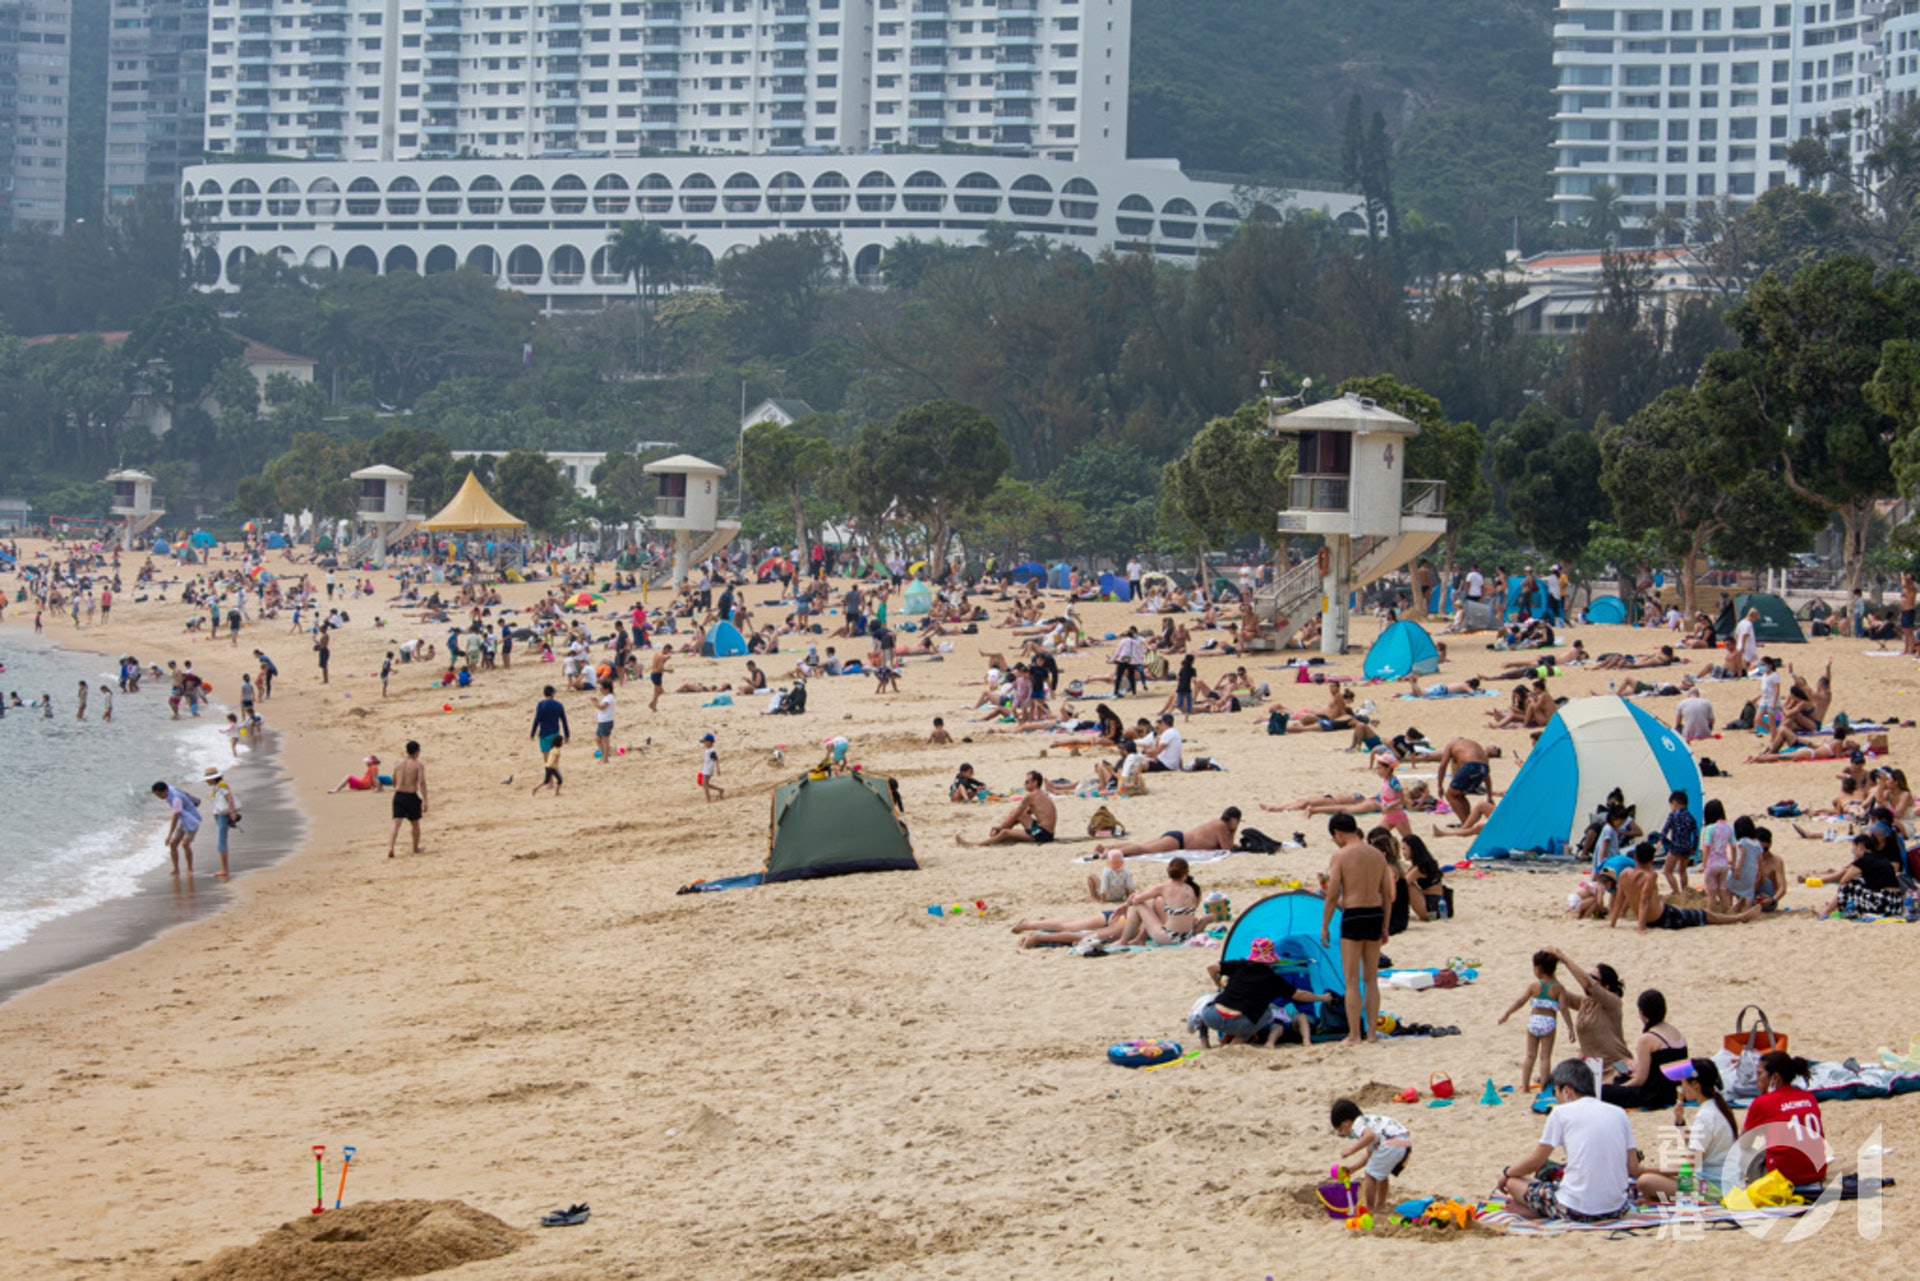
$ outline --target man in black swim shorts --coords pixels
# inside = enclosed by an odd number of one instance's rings
[[[1352,814],[1338,813],[1329,816],[1329,830],[1337,847],[1330,861],[1323,908],[1321,944],[1329,945],[1332,917],[1337,910],[1341,913],[1341,955],[1345,984],[1346,1044],[1355,1044],[1371,1035],[1381,1006],[1378,979],[1379,953],[1388,936],[1386,908],[1394,898],[1393,872],[1382,852],[1361,838],[1356,820]]]
[[[1057,809],[1046,789],[1045,779],[1036,771],[1029,771],[1025,778],[1025,793],[1003,820],[993,825],[985,839],[976,843],[956,833],[956,842],[963,846],[978,846],[1021,843],[1046,844],[1054,841],[1057,822]]]

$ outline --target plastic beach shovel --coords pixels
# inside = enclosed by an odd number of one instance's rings
[[[356,1151],[355,1145],[344,1145],[343,1150],[343,1161],[334,1209],[340,1209],[344,1193],[344,1189],[351,1163]]]
[[[312,1149],[316,1168],[316,1204],[311,1213],[317,1215],[324,1212],[324,1190],[323,1159],[326,1145],[313,1145]]]

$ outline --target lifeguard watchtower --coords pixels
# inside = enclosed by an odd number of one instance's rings
[[[352,472],[349,478],[358,483],[355,518],[365,531],[350,549],[355,559],[361,556],[376,560],[383,558],[389,545],[405,538],[417,529],[425,517],[423,502],[409,499],[410,473],[385,465],[376,465]]]
[[[1418,424],[1363,397],[1348,395],[1271,417],[1272,430],[1298,438],[1298,459],[1286,510],[1278,514],[1277,529],[1284,534],[1320,535],[1326,542],[1319,556],[1280,576],[1262,596],[1282,645],[1316,601],[1322,620],[1321,653],[1344,654],[1349,639],[1349,593],[1412,561],[1445,533],[1445,485],[1442,481],[1404,478],[1406,445],[1419,431]]]
[[[659,488],[651,523],[654,529],[674,532],[674,551],[671,580],[675,588],[685,581],[692,566],[719,552],[739,532],[739,521],[718,519],[720,480],[727,473],[723,467],[689,455],[678,455],[647,464],[643,471],[658,478]]]
[[[109,514],[123,520],[120,545],[123,550],[131,550],[137,537],[160,520],[165,514],[164,505],[153,497],[154,476],[135,469],[121,469],[108,474],[106,481],[115,487]]]

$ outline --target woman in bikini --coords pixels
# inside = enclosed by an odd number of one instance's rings
[[[1201,895],[1199,886],[1191,878],[1187,860],[1176,857],[1168,864],[1167,880],[1127,897],[1128,924],[1122,943],[1148,940],[1161,945],[1177,945],[1186,942],[1196,931]]]

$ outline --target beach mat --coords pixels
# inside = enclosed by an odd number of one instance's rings
[[[1759,1208],[1749,1211],[1732,1211],[1716,1205],[1706,1206],[1684,1213],[1671,1208],[1636,1209],[1621,1217],[1593,1222],[1529,1219],[1507,1208],[1504,1200],[1495,1199],[1481,1208],[1478,1220],[1482,1225],[1514,1236],[1554,1236],[1578,1232],[1637,1233],[1679,1227],[1756,1224],[1772,1220],[1801,1217],[1814,1207],[1805,1205]]]
[[[1190,865],[1217,862],[1234,855],[1248,853],[1240,850],[1177,850],[1164,852],[1126,856],[1128,863],[1133,861],[1169,863],[1176,858],[1184,858]],[[1074,862],[1089,863],[1101,861],[1105,856],[1089,854],[1077,857]]]

